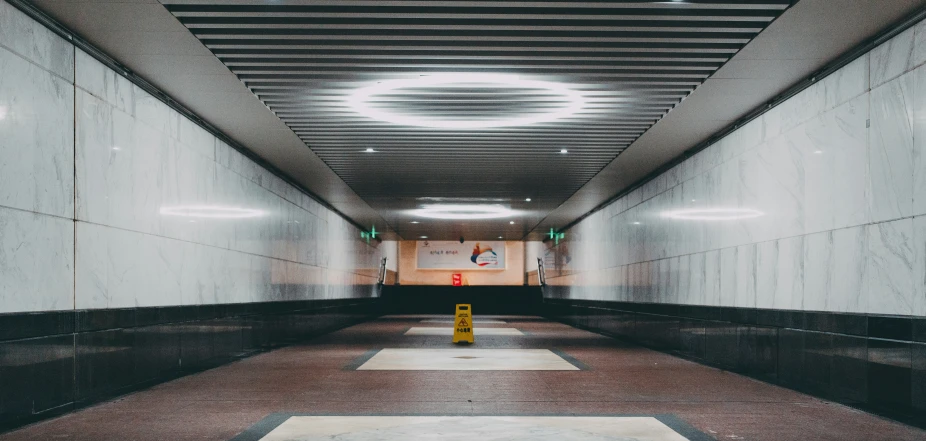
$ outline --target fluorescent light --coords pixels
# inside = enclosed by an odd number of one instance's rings
[[[559,153],[564,154],[568,153],[568,150],[566,149],[561,149]]]
[[[510,217],[518,214],[518,212],[499,205],[467,205],[445,204],[440,204],[436,205],[427,205],[422,208],[410,211],[410,214],[421,217],[438,219],[465,220],[494,219],[499,218]]]
[[[250,209],[237,207],[215,206],[209,206],[202,205],[198,206],[175,206],[161,207],[160,214],[167,216],[172,216],[196,218],[219,218],[230,219],[259,217],[265,214],[262,210]]]
[[[372,148],[367,148],[362,152],[369,153],[373,153],[377,151]]]
[[[400,125],[447,129],[475,129],[520,126],[549,122],[568,117],[580,111],[585,105],[585,100],[582,95],[558,83],[541,81],[525,80],[513,75],[465,73],[467,74],[440,74],[424,76],[414,79],[404,79],[385,81],[358,90],[348,98],[347,103],[355,112],[368,118]],[[473,86],[504,89],[509,88],[522,88],[535,89],[561,96],[567,102],[565,106],[545,113],[532,113],[528,115],[505,119],[482,120],[430,119],[393,113],[389,111],[372,107],[369,102],[377,96],[403,89],[431,87],[439,86],[445,88],[465,88]]]
[[[662,213],[663,217],[675,219],[690,220],[721,221],[746,219],[760,217],[766,214],[758,210],[745,208],[706,208],[704,209],[690,209],[669,211]]]

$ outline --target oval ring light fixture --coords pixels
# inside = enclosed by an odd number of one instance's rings
[[[514,75],[486,74],[436,74],[413,79],[404,79],[384,81],[375,85],[359,89],[348,98],[348,104],[355,112],[370,118],[399,125],[446,129],[476,129],[521,126],[552,121],[568,117],[580,111],[586,105],[582,95],[560,84],[542,81],[524,80]],[[543,113],[533,113],[529,115],[505,119],[473,120],[430,119],[404,115],[372,107],[369,102],[377,96],[404,89],[434,87],[450,88],[480,87],[493,88],[518,88],[535,89],[560,96],[566,102],[565,106]]]
[[[468,220],[493,219],[510,217],[518,214],[517,211],[498,205],[454,205],[429,205],[419,209],[412,210],[410,214],[421,217],[437,219],[458,220]]]

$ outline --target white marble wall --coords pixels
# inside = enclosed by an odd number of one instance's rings
[[[926,23],[919,24],[649,182],[568,230],[565,243],[547,250],[548,283],[565,287],[555,292],[569,298],[926,316],[926,65]],[[746,209],[759,211],[762,216],[729,220],[677,219],[668,214],[685,209]]]
[[[73,282],[74,192],[73,187],[74,147],[73,102],[74,98],[73,77],[74,48],[6,3],[0,1],[0,312],[73,309]]]
[[[351,224],[230,147],[83,52],[59,38],[7,4],[0,1],[0,313],[7,312],[340,298],[373,295],[380,258],[390,247],[369,246]],[[185,217],[169,215],[171,209],[189,206],[246,210],[258,215],[246,218]]]

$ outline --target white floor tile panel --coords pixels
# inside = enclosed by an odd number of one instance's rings
[[[260,441],[312,441],[329,440],[352,441],[415,440],[466,441],[482,440],[589,441],[686,441],[687,439],[653,417],[537,417],[483,416],[471,417],[449,416],[293,416],[263,437]]]
[[[452,336],[454,332],[454,328],[422,327],[412,327],[403,335],[414,336]],[[525,334],[516,328],[474,328],[474,336],[522,336]]]
[[[542,371],[548,370],[563,371],[580,370],[578,368],[550,350],[544,349],[475,349],[463,347],[459,348],[435,349],[413,348],[392,348],[382,349],[356,370],[509,370]]]
[[[472,320],[474,324],[506,324],[507,322],[503,320],[489,319],[477,319]],[[420,322],[423,323],[429,323],[448,324],[452,324],[456,322],[452,319],[427,319]]]

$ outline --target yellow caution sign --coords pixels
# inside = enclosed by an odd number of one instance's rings
[[[456,304],[455,327],[453,337],[453,343],[465,342],[474,343],[474,337],[472,323],[472,316],[471,305],[467,304]]]

